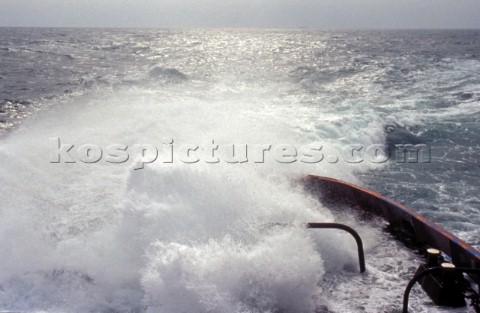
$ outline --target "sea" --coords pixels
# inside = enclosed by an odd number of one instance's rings
[[[423,259],[385,231],[385,221],[364,218],[323,203],[303,188],[301,177],[316,175],[331,177],[372,189],[410,207],[476,247],[480,247],[479,181],[480,173],[480,30],[417,30],[347,31],[240,29],[122,29],[0,28],[0,312],[98,313],[280,313],[401,312],[403,291]],[[353,238],[335,231],[305,229],[305,222],[342,222],[357,230],[364,240],[367,272],[359,274]],[[415,287],[410,300],[411,312],[473,312],[472,308],[447,309],[435,307],[419,287]],[[397,144],[419,150],[399,155]]]

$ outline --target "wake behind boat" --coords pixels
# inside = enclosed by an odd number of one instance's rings
[[[330,204],[300,187],[296,178],[307,172],[359,182],[414,208],[475,247],[480,245],[478,179],[480,60],[480,32],[476,30],[434,31],[345,31],[233,29],[82,29],[4,28],[0,30],[0,247],[0,310],[15,312],[80,313],[276,312],[395,313],[402,306],[402,292],[424,259],[383,230],[385,221],[359,208],[368,219],[357,218],[351,205]],[[272,147],[261,164],[260,155],[249,155],[250,163],[232,164],[223,156],[218,164],[206,162],[213,141],[222,147],[259,147]],[[387,145],[427,145],[431,163],[393,158],[380,164],[375,149]],[[279,163],[274,147],[296,146],[300,156],[304,147],[323,145],[324,158],[317,163]],[[206,148],[200,162],[185,165],[178,157],[172,164],[164,153],[192,145]],[[417,313],[440,313],[420,288],[413,288],[409,308]],[[366,271],[361,275],[356,241],[342,229],[318,229],[336,221],[354,229],[363,241]],[[158,160],[134,170],[145,146],[159,148]],[[446,254],[457,249],[459,258],[469,254],[446,239],[436,249]],[[344,158],[345,147],[355,147],[355,156],[363,154],[365,162],[352,163]],[[110,147],[120,155],[112,164]],[[126,164],[119,160],[128,145]],[[286,226],[263,227],[275,223]]]

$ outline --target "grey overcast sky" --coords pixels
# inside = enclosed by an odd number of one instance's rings
[[[41,26],[64,27],[248,27],[289,28],[304,27],[326,29],[387,28],[480,28],[480,0],[0,0],[0,26]]]

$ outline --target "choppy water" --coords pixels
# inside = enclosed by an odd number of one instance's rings
[[[296,180],[306,174],[332,176],[372,188],[410,206],[477,246],[480,226],[478,189],[480,140],[480,31],[438,31],[326,32],[303,30],[114,30],[83,29],[4,29],[0,29],[0,158],[2,162],[0,169],[0,309],[31,312],[382,312],[398,312],[404,287],[420,260],[380,230],[351,216],[337,216],[301,189]],[[369,156],[361,163],[346,163],[345,147],[386,144],[385,125],[405,128],[431,149],[430,163],[376,162],[383,156]],[[350,224],[359,230],[367,247],[367,275],[357,275],[354,247],[350,238],[328,232],[313,233],[298,227],[272,227],[271,223],[323,222],[336,219]],[[411,303],[417,312],[435,311],[421,292],[416,292]],[[322,146],[323,160],[312,164],[300,161],[311,153],[301,147]],[[299,157],[294,163],[279,156],[283,144],[298,147]],[[159,149],[159,159],[136,170],[144,162],[151,161],[153,145]],[[62,144],[75,145],[69,153],[58,153],[58,137]],[[217,164],[208,147],[213,143],[220,145]],[[119,163],[123,146],[128,146],[129,159]],[[186,145],[201,147],[185,157]],[[236,144],[237,161],[230,155],[231,145]],[[248,161],[241,157],[247,144]]]

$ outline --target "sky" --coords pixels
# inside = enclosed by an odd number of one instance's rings
[[[236,27],[259,28],[294,28],[303,27],[319,29],[383,29],[416,28],[442,29],[457,28],[480,28],[480,0],[0,0],[0,26],[55,27],[205,27],[221,27],[232,28]]]

